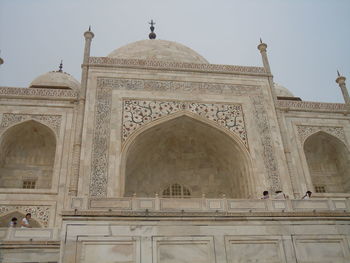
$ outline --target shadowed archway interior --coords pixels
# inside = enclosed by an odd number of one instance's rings
[[[125,173],[125,196],[132,196],[135,192],[137,196],[152,197],[157,193],[161,194],[170,184],[180,184],[186,186],[191,192],[190,197],[201,197],[203,193],[210,198],[222,197],[224,193],[228,198],[247,198],[252,190],[247,187],[252,187],[249,181],[249,163],[240,145],[233,139],[223,132],[205,123],[186,116],[181,116],[148,129],[136,137],[127,154]]]
[[[35,121],[28,121],[9,128],[1,138],[0,147],[0,187],[5,188],[25,188],[46,189],[51,188],[52,175],[56,148],[56,141],[54,133],[46,126]]]
[[[313,185],[314,185],[316,192],[341,193],[350,193],[350,165],[349,154],[347,149],[343,142],[341,142],[338,138],[323,132],[319,132],[312,135],[304,142],[304,150],[308,165]]]

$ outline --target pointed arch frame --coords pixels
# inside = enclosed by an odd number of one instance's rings
[[[324,130],[320,129],[318,129],[311,133],[300,141],[301,142],[301,146],[303,157],[303,163],[304,163],[306,168],[308,168],[304,171],[304,175],[306,175],[306,183],[308,187],[306,188],[311,189],[315,192],[315,189],[313,181],[311,175],[309,165],[308,165],[306,156],[305,151],[305,143],[311,138],[317,135],[318,134],[325,134],[325,135],[330,137],[338,143],[343,146],[348,155],[350,154],[350,150],[348,145],[345,141],[330,133]],[[340,194],[338,193],[328,193],[331,194]],[[347,195],[350,193],[343,193]]]
[[[58,161],[57,162],[58,154],[58,150],[59,150],[57,146],[58,144],[59,136],[55,130],[51,127],[45,123],[39,120],[32,118],[31,118],[18,122],[13,123],[12,125],[6,126],[4,130],[0,130],[0,154],[2,150],[2,144],[4,140],[8,135],[9,131],[10,131],[14,128],[21,125],[25,125],[26,123],[33,122],[43,126],[45,128],[49,131],[52,136],[53,136],[55,145],[54,162],[52,168],[51,188],[47,189],[35,189],[36,190],[45,190],[43,191],[50,190],[48,189],[53,190],[53,185],[54,181],[58,180],[58,178],[56,178],[55,172]],[[27,190],[28,192],[28,189],[23,189],[19,189],[22,190]],[[7,189],[5,188],[0,188],[1,189]],[[18,189],[16,188],[11,188],[14,189]],[[29,189],[32,191],[33,189]]]
[[[120,171],[120,178],[119,182],[120,188],[120,196],[124,196],[125,192],[126,170],[126,165],[128,157],[129,151],[134,144],[137,138],[150,129],[157,126],[167,122],[184,116],[188,117],[194,121],[198,121],[207,125],[213,128],[227,136],[236,144],[243,154],[244,158],[246,161],[245,165],[247,169],[247,181],[249,186],[248,189],[248,193],[250,196],[255,195],[256,183],[259,179],[254,177],[253,168],[251,157],[249,151],[237,134],[234,133],[219,125],[213,121],[204,118],[196,114],[183,110],[184,111],[179,111],[160,118],[144,125],[138,129],[132,134],[128,137],[122,146],[121,152]]]

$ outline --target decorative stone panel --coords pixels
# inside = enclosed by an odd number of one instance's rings
[[[153,121],[180,111],[187,111],[193,113],[216,123],[217,124],[238,135],[247,148],[248,147],[246,130],[243,115],[242,106],[238,104],[201,103],[194,102],[166,101],[142,100],[134,100],[128,99],[123,101],[123,123],[122,136],[124,141],[137,130],[144,125]]]
[[[112,89],[107,87],[103,89],[99,89],[97,93],[97,97],[95,119],[95,129],[93,142],[92,159],[92,172],[90,186],[90,196],[105,196],[106,194],[107,179],[108,159],[108,151],[110,132],[111,99]]]
[[[278,100],[277,103],[277,107],[284,110],[288,110],[307,111],[319,111],[340,112],[345,112],[346,110],[346,105],[343,103],[330,103],[318,102],[300,101],[282,100]]]
[[[313,126],[299,125],[301,126],[297,126],[297,129],[299,137],[301,143],[304,144],[305,140],[311,135],[321,131],[329,134],[334,136],[340,140],[346,145],[347,145],[346,138],[345,139],[344,129],[341,127],[335,127],[317,126]]]
[[[92,65],[108,67],[109,66],[143,67],[152,68],[170,69],[174,70],[178,69],[182,71],[201,71],[208,72],[206,71],[216,72],[235,73],[258,74],[266,74],[265,68],[261,67],[244,66],[232,65],[222,65],[210,64],[192,63],[180,62],[168,61],[152,60],[130,59],[113,58],[105,57],[89,57],[89,64]]]
[[[16,211],[20,212],[24,214],[31,213],[33,219],[34,219],[40,223],[43,227],[47,227],[49,222],[50,214],[50,206],[29,206],[5,205],[1,205],[0,208],[0,217],[6,214],[8,214]]]
[[[34,120],[39,122],[51,128],[56,133],[57,137],[59,134],[62,117],[63,116],[57,115],[46,115],[26,114],[25,114],[4,113],[3,115],[2,113],[2,119],[0,125],[0,133],[2,133],[7,127],[26,121],[30,120]]]
[[[32,88],[24,88],[4,87],[0,87],[0,97],[4,96],[19,97],[24,97],[22,96],[31,97],[45,97],[66,100],[76,99],[78,95],[79,94],[75,91],[63,89],[54,89]]]
[[[92,157],[92,168],[90,180],[90,196],[97,196],[101,197],[106,196],[107,192],[108,176],[108,151],[110,132],[110,121],[112,101],[112,90],[159,91],[179,93],[202,94],[223,94],[239,96],[249,96],[254,109],[253,115],[259,131],[261,144],[263,148],[263,158],[271,191],[280,190],[281,187],[277,163],[272,141],[271,130],[262,92],[259,87],[249,86],[239,86],[227,84],[172,81],[139,80],[131,79],[105,78],[98,78],[97,85],[98,85],[96,99],[95,122]],[[174,111],[178,107],[182,108],[180,103],[179,105],[169,111]],[[193,105],[190,109],[196,109],[198,106]],[[207,108],[206,104],[203,108]]]

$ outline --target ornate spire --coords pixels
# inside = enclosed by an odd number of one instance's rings
[[[59,67],[58,73],[59,72],[63,72],[62,68],[63,70],[63,60],[61,60]]]
[[[148,23],[152,26],[150,27],[151,33],[149,35],[149,39],[155,39],[156,38],[156,34],[154,32],[155,26],[154,28],[155,22],[154,24],[153,20],[152,18],[151,22]]]
[[[338,70],[337,71],[338,77],[336,78],[336,82],[339,86],[342,92],[343,96],[346,106],[347,110],[347,114],[350,114],[350,97],[348,91],[346,87],[346,78],[340,74]]]
[[[1,66],[4,62],[4,61],[0,56],[0,64]],[[1,54],[1,49],[0,52]]]

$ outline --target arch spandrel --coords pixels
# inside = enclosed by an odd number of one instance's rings
[[[306,140],[313,135],[318,133],[319,132],[323,132],[338,139],[346,145],[348,146],[349,145],[345,137],[344,131],[343,127],[335,127],[319,126],[299,125],[297,128],[299,139],[302,145],[304,145]]]
[[[19,125],[28,121],[34,121],[39,123],[45,126],[51,130],[55,135],[56,139],[57,139],[60,133],[60,129],[62,118],[62,116],[58,115],[48,115],[26,114],[4,113],[1,120],[0,127],[0,136],[13,126],[18,125]]]
[[[194,114],[183,112],[179,112],[161,119],[154,123],[147,125],[127,140],[126,144],[123,148],[121,166],[121,185],[127,196],[133,194],[128,187],[128,173],[132,166],[141,168],[132,172],[139,173],[148,169],[143,167],[144,163],[138,161],[140,156],[152,156],[149,163],[155,166],[149,168],[151,172],[140,180],[145,182],[152,177],[150,173],[156,173],[155,177],[167,169],[170,174],[173,169],[178,171],[178,175],[180,179],[197,173],[208,177],[211,172],[213,175],[221,173],[226,174],[226,179],[230,180],[229,185],[239,184],[240,190],[235,193],[227,192],[228,189],[220,191],[227,196],[246,197],[252,194],[254,187],[251,171],[251,162],[249,153],[245,146],[237,136],[229,132],[223,128],[203,120]],[[203,194],[214,197],[218,197],[218,193],[210,192],[208,189],[202,192],[198,189],[196,190],[196,185],[190,185],[197,180],[192,179],[187,182],[179,182],[189,186],[194,192],[194,197],[199,197]],[[172,162],[167,159],[154,163],[152,157],[157,158],[164,156],[167,158],[172,154],[177,155],[177,162],[181,163],[175,168],[170,168]],[[188,143],[193,143],[192,148],[201,153],[204,157],[198,157],[197,153],[181,152]],[[157,149],[152,152],[146,152],[150,149],[150,145],[171,145]],[[179,156],[191,156],[195,159],[186,161],[180,160]],[[171,181],[158,182],[163,185],[168,184],[177,178],[167,178]],[[141,195],[150,196],[154,194],[146,191],[141,190]],[[179,169],[179,167],[186,167],[193,164],[195,167],[189,168],[190,172],[185,169]],[[226,187],[227,182],[215,187],[218,189]],[[223,182],[223,178],[214,180],[212,184]],[[183,125],[186,132],[179,132],[179,126]],[[130,158],[137,161],[134,165],[130,166]],[[196,166],[196,162],[201,163],[205,166],[210,163],[207,167]],[[158,192],[161,191],[160,186],[150,191]],[[159,167],[157,163],[163,164],[169,168]],[[167,150],[177,148],[174,153]],[[220,145],[215,145],[215,141],[220,141]],[[230,172],[235,173],[235,176],[229,176]],[[233,166],[236,159],[236,171]],[[140,192],[135,191],[138,197]],[[186,134],[194,134],[192,137]],[[158,142],[150,142],[155,139]],[[243,193],[237,193],[240,191],[246,191]]]
[[[237,104],[204,103],[185,101],[165,101],[128,99],[123,101],[123,116],[122,139],[124,144],[130,136],[144,126],[148,124],[171,115],[191,114],[210,122],[238,136],[247,149],[249,148],[242,106],[243,105]]]
[[[323,135],[326,136],[332,140],[336,143],[343,146],[345,149],[349,150],[347,144],[345,140],[345,137],[343,138],[339,136],[337,136],[333,134],[323,130],[319,130],[315,131],[306,137],[303,142],[303,146],[305,146],[305,143],[314,137],[319,135]]]

